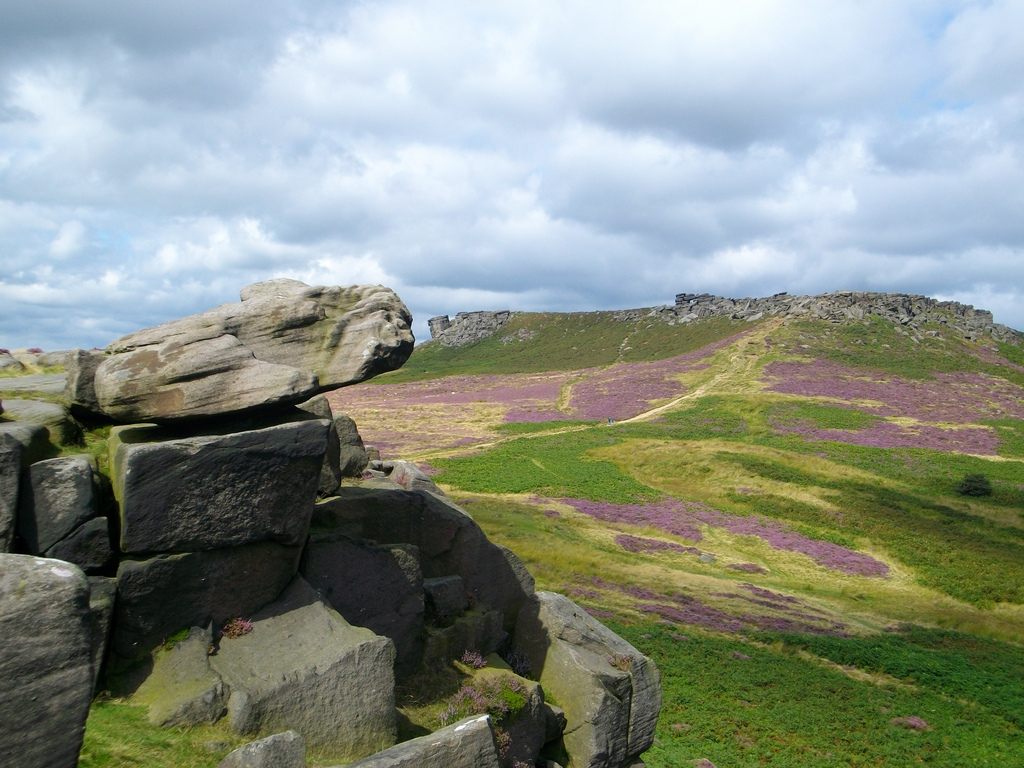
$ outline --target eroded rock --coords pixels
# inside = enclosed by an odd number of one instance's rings
[[[148,706],[148,718],[151,723],[165,727],[190,726],[215,722],[226,712],[226,693],[220,677],[210,668],[209,655],[212,639],[211,630],[192,626],[185,637],[155,653],[152,670],[133,696],[133,701]]]
[[[544,688],[563,708],[567,723],[563,741],[572,765],[593,768],[621,768],[631,765],[653,743],[654,731],[661,705],[660,674],[653,662],[566,597],[551,592],[538,592],[534,601],[521,612],[515,635],[515,650],[525,654]]]
[[[394,292],[381,286],[311,287],[295,280],[273,280],[244,288],[241,301],[125,336],[108,347],[109,356],[95,372],[95,390],[100,407],[108,415],[120,421],[165,421],[237,412],[278,404],[299,402],[322,390],[353,383],[401,366],[412,352],[411,314]]]
[[[8,435],[0,433],[0,553],[9,552],[12,546],[15,532],[19,493],[22,447],[21,443]]]
[[[393,642],[364,628],[353,627],[320,600],[307,583],[298,577],[279,599],[252,616],[252,632],[233,638],[224,637],[210,664],[230,688],[228,715],[232,729],[243,734],[287,728],[299,731],[311,746],[324,747],[353,759],[365,756],[394,743],[396,730],[393,665],[395,652]]]
[[[121,551],[128,553],[199,551],[271,540],[290,545],[301,544],[306,538],[326,446],[328,423],[321,420],[291,422],[248,431],[178,437],[164,430],[148,427],[123,427],[112,430],[110,445],[114,492],[121,510]]]
[[[22,768],[73,768],[77,765],[93,684],[88,582],[80,570],[66,563],[24,555],[0,554],[0,672],[0,765]]]
[[[29,467],[20,491],[18,521],[18,532],[25,547],[33,554],[42,554],[96,514],[96,484],[92,460],[86,456],[69,456],[36,462]]]
[[[422,737],[404,742],[358,762],[351,764],[348,768],[501,768],[489,715],[471,717]]]
[[[218,768],[305,768],[305,742],[301,735],[294,731],[289,730],[246,744],[233,751],[219,763]]]

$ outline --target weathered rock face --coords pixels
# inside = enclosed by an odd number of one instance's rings
[[[5,422],[0,424],[0,440],[11,440],[21,445],[21,462],[24,467],[53,455],[58,451],[50,441],[49,429],[41,425],[19,422]]]
[[[122,560],[118,568],[117,598],[112,646],[118,657],[129,660],[143,657],[180,629],[207,625],[211,620],[218,626],[230,618],[249,615],[278,596],[296,574],[301,549],[268,542],[217,550],[157,556],[146,560]]]
[[[411,314],[395,294],[382,286],[311,287],[294,280],[273,280],[243,288],[240,303],[228,304],[203,313],[125,336],[108,347],[109,355],[95,373],[95,390],[102,412],[119,421],[171,420],[237,412],[275,404],[299,402],[322,390],[354,383],[400,366],[412,352]]]
[[[104,570],[110,563],[113,557],[113,552],[110,541],[109,524],[106,517],[96,517],[85,522],[45,551],[45,556],[75,564],[85,572],[91,574]]]
[[[653,742],[655,727],[661,704],[660,674],[653,662],[620,637],[605,627],[566,597],[548,592],[538,592],[535,601],[522,609],[515,635],[516,649],[527,656],[543,687],[564,709],[567,725],[563,738],[566,749],[571,758],[570,768],[624,768],[631,765]]]
[[[432,339],[446,346],[465,346],[489,337],[508,322],[513,314],[507,310],[500,311],[483,311],[459,312],[453,320],[444,315],[427,320]]]
[[[425,736],[404,742],[363,760],[351,764],[348,768],[501,768],[489,716],[484,715],[469,718]]]
[[[96,514],[96,485],[92,463],[87,456],[71,456],[40,461],[31,465],[20,493],[18,524],[19,535],[30,553],[42,554]]]
[[[518,558],[490,542],[472,518],[447,499],[425,491],[407,491],[383,481],[379,487],[342,487],[338,497],[318,503],[314,515],[313,526],[343,533],[354,539],[368,539],[380,544],[411,544],[418,548],[424,578],[459,575],[472,602],[480,610],[493,609],[505,616],[511,630],[519,610],[533,593],[532,579],[524,580],[525,569],[512,563]]]
[[[267,606],[252,618],[252,632],[234,638],[224,637],[210,664],[231,690],[227,711],[232,728],[240,733],[266,732],[288,727],[298,730],[311,746],[329,747],[351,758],[363,757],[394,743],[396,730],[393,665],[395,649],[391,641],[365,629],[354,627],[321,602],[309,585],[298,577],[275,603]]]
[[[0,554],[0,683],[0,765],[24,768],[72,768],[76,767],[93,686],[88,582],[80,570],[66,563],[22,555]]]
[[[106,357],[101,351],[76,349],[69,352],[66,359],[66,373],[65,396],[71,406],[73,412],[89,415],[96,415],[101,413],[95,390],[94,382],[96,370]]]
[[[269,540],[295,545],[305,542],[326,448],[329,423],[323,420],[294,421],[249,431],[177,437],[163,430],[138,426],[113,429],[110,444],[114,492],[121,509],[121,550],[126,553],[181,552],[221,548]]]
[[[833,322],[860,321],[872,315],[914,330],[927,323],[938,323],[949,327],[965,338],[973,338],[985,334],[1004,341],[1019,339],[1019,334],[1005,326],[994,323],[991,312],[952,301],[939,301],[925,296],[889,293],[842,291],[814,296],[792,296],[784,292],[769,297],[733,299],[705,294],[680,293],[676,297],[673,312],[683,322],[710,317],[729,317],[753,322],[764,317],[778,317],[827,320]]]
[[[424,624],[424,590],[418,550],[410,545],[392,545],[380,546],[352,540],[341,534],[315,533],[306,549],[301,571],[307,582],[336,610],[349,622],[391,639],[396,647],[395,673],[402,677],[416,670],[422,656]]]

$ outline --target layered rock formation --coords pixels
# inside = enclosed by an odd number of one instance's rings
[[[677,295],[672,313],[685,322],[710,317],[722,316],[753,321],[770,316],[804,319],[816,319],[834,322],[860,321],[872,316],[915,329],[921,328],[927,323],[946,325],[965,338],[972,339],[984,334],[1005,341],[1017,339],[1020,335],[1009,327],[994,323],[991,312],[952,301],[942,301],[919,295],[867,292],[843,291],[813,296],[794,296],[784,293],[762,298],[731,299],[707,294],[682,293]]]
[[[387,288],[312,288],[290,281],[272,281],[242,291],[243,302],[125,337],[102,354],[69,354],[69,387],[80,413],[122,422],[110,431],[105,462],[83,455],[49,457],[61,438],[40,425],[5,424],[0,433],[0,545],[26,554],[0,554],[0,626],[6,641],[0,651],[0,721],[0,765],[74,766],[88,708],[101,668],[110,689],[146,706],[152,723],[170,727],[221,722],[238,734],[278,735],[228,756],[224,765],[301,764],[304,745],[364,765],[509,766],[568,751],[570,766],[625,768],[652,742],[649,719],[661,706],[656,669],[642,655],[564,598],[535,593],[533,580],[515,554],[490,542],[474,521],[413,465],[403,461],[370,462],[353,420],[331,409],[315,392],[360,380],[402,362],[412,344],[405,307]],[[510,686],[525,704],[503,718],[474,717],[397,748],[396,683],[470,654],[490,660],[489,669],[461,673],[482,686]],[[527,652],[544,685],[513,673],[496,654]],[[597,663],[603,653],[627,656],[631,664],[611,671]],[[544,689],[562,691],[564,712],[545,702]]]

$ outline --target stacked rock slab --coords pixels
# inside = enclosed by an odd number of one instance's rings
[[[400,366],[412,352],[411,314],[394,292],[381,286],[311,287],[295,280],[274,280],[249,286],[241,292],[242,301],[125,336],[107,347],[108,357],[95,370],[94,389],[99,409],[116,421],[168,421],[227,414],[303,401],[324,390],[355,383]]]

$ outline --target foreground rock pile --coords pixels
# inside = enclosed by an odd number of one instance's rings
[[[476,523],[411,463],[371,461],[350,418],[332,413],[320,391],[358,381],[403,363],[412,345],[408,312],[393,293],[380,287],[312,288],[293,281],[273,281],[243,290],[241,302],[125,337],[102,353],[77,351],[69,356],[69,390],[79,418],[114,421],[100,463],[88,455],[47,456],[60,440],[43,425],[0,423],[0,674],[0,765],[75,766],[90,700],[100,685],[147,707],[151,722],[169,727],[221,722],[237,733],[265,738],[226,758],[224,765],[302,765],[306,745],[362,766],[513,766],[557,755],[571,766],[631,766],[651,743],[661,700],[657,669],[648,659],[562,596],[535,592],[532,578],[513,553],[488,541]],[[523,702],[516,711],[490,717],[477,712],[429,736],[397,744],[396,684],[468,656],[488,661],[464,672],[481,691],[507,685]],[[545,701],[545,692],[555,693],[559,708]],[[502,659],[520,660],[513,671]]]

